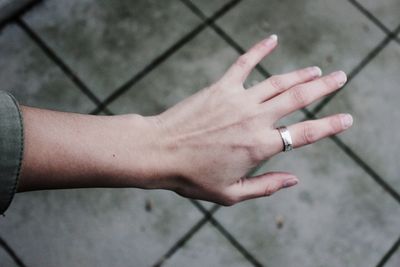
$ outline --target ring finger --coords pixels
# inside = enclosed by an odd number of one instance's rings
[[[311,144],[326,137],[337,134],[345,130],[351,126],[353,122],[353,117],[349,114],[337,114],[332,116],[331,116],[320,119],[301,122],[288,126],[287,128],[291,136],[293,144],[293,148],[297,148],[306,145]],[[277,130],[275,130],[276,134],[276,153],[277,153],[283,150],[283,141],[281,136]]]

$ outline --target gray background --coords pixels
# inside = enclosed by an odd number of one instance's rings
[[[285,119],[282,123],[289,123],[339,112],[348,112],[354,115],[354,127],[345,133],[317,144],[275,157],[261,167],[259,172],[270,170],[287,170],[298,174],[301,182],[297,187],[277,193],[272,197],[245,202],[228,208],[181,198],[171,192],[130,189],[90,189],[47,191],[17,194],[5,217],[0,218],[0,266],[375,266],[400,267],[400,209],[399,148],[400,88],[400,0],[364,0],[354,1],[306,0],[292,1],[264,0],[204,1],[174,0],[106,1],[84,0],[52,1],[46,0],[17,16],[0,31],[0,80],[3,90],[10,90],[22,104],[64,111],[98,114],[140,113],[144,115],[156,114],[216,80],[238,56],[252,44],[272,33],[279,34],[280,46],[274,54],[260,64],[245,84],[251,86],[273,74],[318,64],[325,73],[342,68],[348,73],[349,82],[342,90]]]

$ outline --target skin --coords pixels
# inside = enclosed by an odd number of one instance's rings
[[[339,71],[321,77],[321,70],[315,66],[280,75],[275,75],[245,91],[243,83],[254,67],[277,46],[277,37],[273,35],[254,46],[237,60],[218,81],[177,104],[159,115],[146,117],[135,114],[115,116],[95,116],[58,112],[27,107],[22,107],[25,129],[25,149],[18,191],[25,191],[47,189],[89,187],[134,187],[148,189],[168,189],[186,197],[206,200],[225,205],[232,205],[244,200],[268,196],[283,188],[294,186],[299,182],[295,175],[285,172],[269,172],[252,178],[245,175],[263,161],[281,152],[283,148],[282,140],[275,125],[279,119],[342,87],[346,81],[346,73]],[[350,127],[353,121],[349,114],[337,114],[332,116],[312,121],[307,121],[288,126],[295,148],[313,143],[328,136],[340,133]]]

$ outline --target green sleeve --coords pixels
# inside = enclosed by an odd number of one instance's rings
[[[3,214],[10,204],[16,191],[18,179],[20,173],[23,154],[23,127],[22,116],[17,102],[13,96],[6,92],[0,90],[0,214]]]

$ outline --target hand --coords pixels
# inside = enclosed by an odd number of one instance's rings
[[[161,114],[152,118],[156,122],[159,134],[159,146],[173,159],[171,166],[177,175],[168,182],[168,188],[183,196],[211,201],[224,205],[231,205],[247,199],[268,196],[282,188],[289,187],[297,184],[298,180],[293,174],[282,172],[272,172],[253,177],[245,177],[249,171],[263,161],[282,151],[283,147],[282,140],[274,125],[281,118],[342,87],[346,81],[346,73],[339,71],[320,78],[321,70],[317,67],[311,67],[280,75],[273,76],[245,91],[243,84],[246,78],[254,67],[277,46],[277,37],[273,35],[254,46],[234,63],[220,80],[183,101]],[[339,133],[352,126],[352,117],[347,114],[339,114],[322,119],[303,122],[288,126],[295,148],[312,143],[325,137]]]

